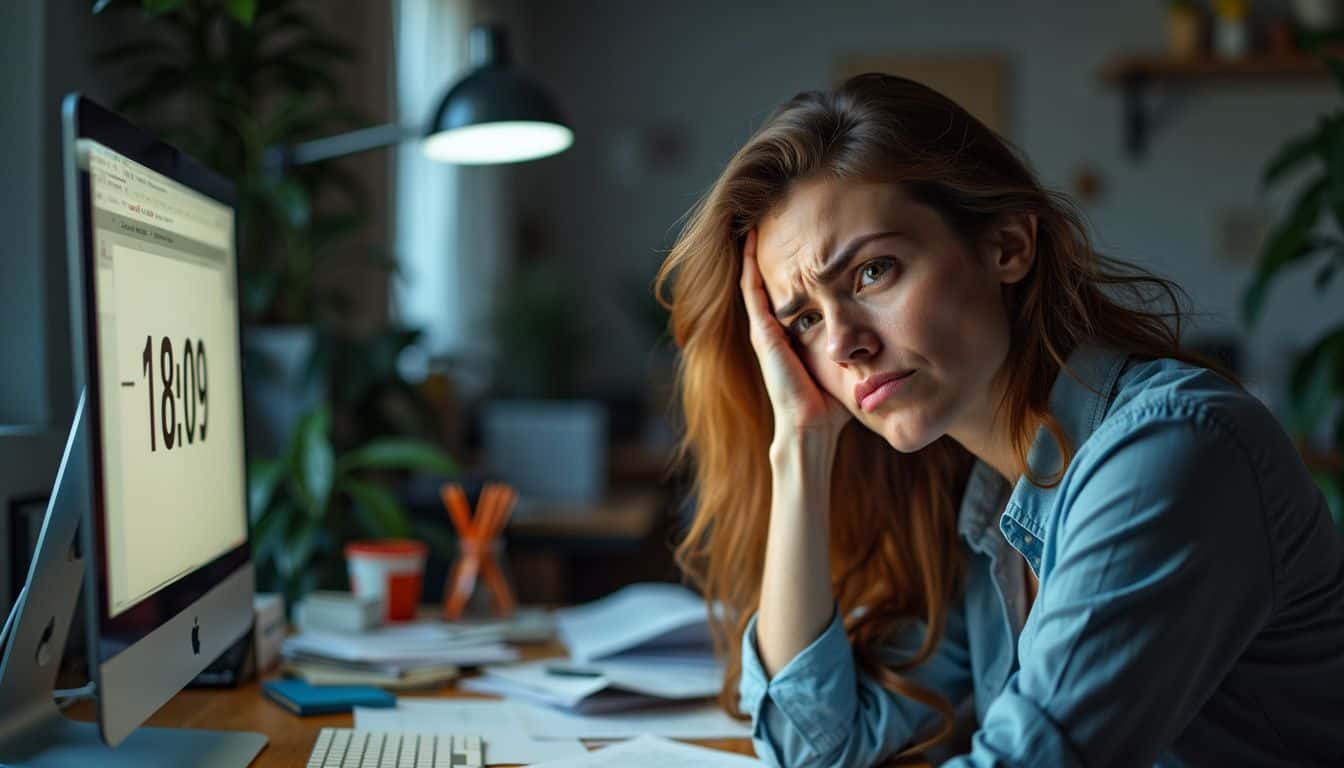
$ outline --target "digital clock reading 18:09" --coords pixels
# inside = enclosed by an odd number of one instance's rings
[[[152,336],[147,335],[142,358],[142,370],[148,384],[150,451],[156,451],[159,436],[168,451],[183,444],[183,439],[189,445],[206,439],[208,407],[206,351],[202,340],[184,339],[181,348],[180,359],[175,359],[173,341],[166,337],[161,338],[158,351],[159,382],[162,388],[156,403],[155,356]]]

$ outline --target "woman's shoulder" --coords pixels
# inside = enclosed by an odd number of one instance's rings
[[[1109,453],[1119,444],[1127,445],[1130,451],[1148,449],[1161,453],[1162,459],[1176,466],[1204,463],[1215,460],[1207,448],[1213,442],[1224,448],[1236,448],[1250,464],[1249,468],[1262,469],[1285,462],[1299,463],[1296,450],[1278,419],[1255,395],[1217,371],[1177,359],[1130,356],[1115,384],[1109,404],[1095,431],[1079,450],[1090,454]]]
[[[1111,399],[1097,432],[1123,430],[1145,421],[1158,422],[1173,420],[1208,429],[1240,432],[1249,429],[1257,431],[1270,427],[1281,432],[1278,422],[1261,401],[1238,383],[1211,369],[1178,359],[1145,357],[1130,355],[1117,379]]]

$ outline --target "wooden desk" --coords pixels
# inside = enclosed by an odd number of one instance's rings
[[[321,727],[354,727],[351,714],[301,717],[291,714],[263,696],[258,683],[253,682],[236,689],[214,690],[184,690],[176,696],[146,722],[151,726],[250,731],[258,732],[267,736],[269,743],[252,764],[250,768],[291,768],[305,764]],[[742,754],[754,755],[749,739],[695,740],[700,745]],[[411,697],[456,698],[490,698],[450,686],[439,691],[415,691],[403,695]],[[522,647],[524,658],[541,658],[562,655],[562,648],[557,644]],[[91,702],[84,701],[71,707],[66,714],[75,719],[92,720],[95,713]]]

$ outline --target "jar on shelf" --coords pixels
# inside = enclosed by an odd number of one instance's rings
[[[1177,58],[1194,58],[1202,55],[1204,47],[1204,17],[1198,6],[1191,0],[1171,0],[1168,5],[1166,28],[1169,54]]]
[[[1214,11],[1213,47],[1216,54],[1224,58],[1240,58],[1246,56],[1250,49],[1249,8],[1247,0],[1215,0],[1213,5]]]

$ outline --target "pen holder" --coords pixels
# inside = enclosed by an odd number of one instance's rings
[[[441,497],[458,535],[459,555],[451,569],[445,586],[443,612],[445,619],[454,620],[459,619],[481,580],[489,591],[495,615],[503,617],[511,615],[516,606],[515,596],[502,567],[502,533],[516,501],[517,493],[507,485],[489,484],[482,490],[473,515],[461,486],[446,483],[441,489]]]

